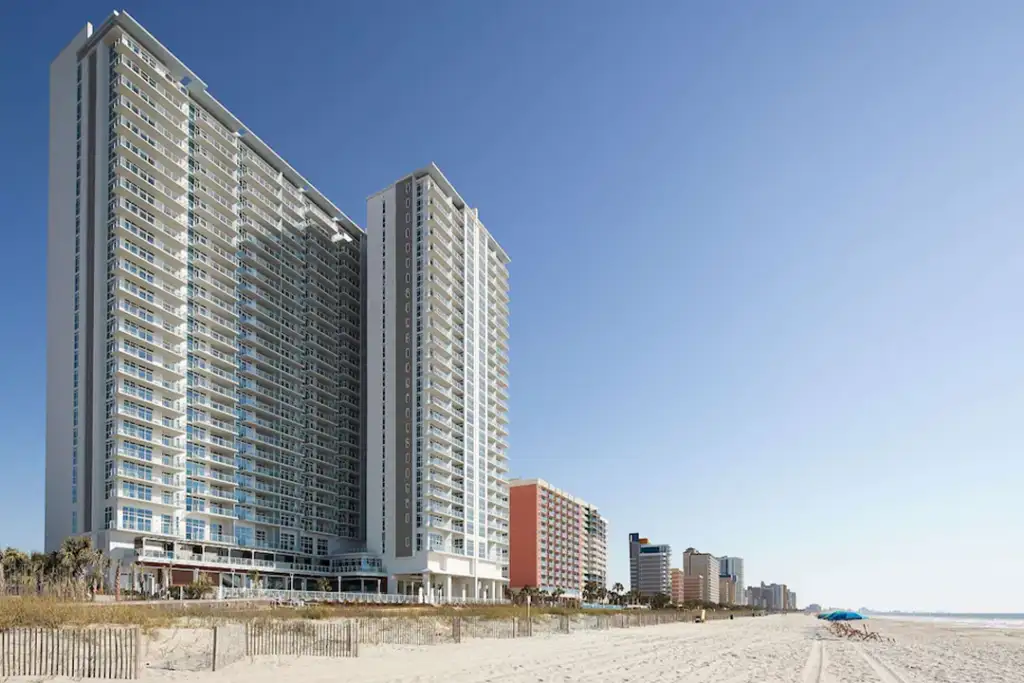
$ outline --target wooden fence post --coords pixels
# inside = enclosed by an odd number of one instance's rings
[[[212,640],[212,660],[211,671],[217,671],[217,666],[218,640],[219,627],[214,625],[213,629]]]
[[[134,678],[137,679],[141,678],[142,672],[142,636],[140,627],[136,626],[134,630]]]

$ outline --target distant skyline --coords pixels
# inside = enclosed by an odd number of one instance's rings
[[[209,83],[211,92],[359,224],[365,225],[365,197],[431,161],[438,163],[511,257],[511,475],[544,480],[597,506],[608,519],[609,583],[629,584],[628,532],[672,545],[677,568],[685,548],[744,557],[747,585],[785,581],[805,604],[955,612],[1024,612],[1024,520],[1017,501],[1024,476],[1024,268],[1024,139],[1023,4],[1014,2],[850,3],[527,2],[514,4],[305,2],[297,13],[270,1],[166,4],[146,0],[124,6]],[[48,64],[87,20],[99,24],[116,6],[101,2],[60,0],[48,3],[13,2],[0,32],[0,76],[10,94],[0,114],[8,163],[0,171],[8,241],[0,256],[0,290],[9,325],[1,340],[0,546],[42,547],[45,232]],[[965,581],[952,552],[984,565],[984,585]]]

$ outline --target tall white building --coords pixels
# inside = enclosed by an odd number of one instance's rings
[[[201,571],[225,585],[241,585],[250,570],[259,570],[265,587],[283,587],[322,577],[348,588],[385,576],[379,560],[364,552],[364,446],[363,231],[209,94],[205,83],[127,14],[115,13],[96,29],[88,23],[51,64],[47,316],[46,548],[53,549],[68,535],[87,534],[114,558],[142,563],[147,587],[186,582]]]
[[[507,444],[509,258],[480,221],[477,210],[468,206],[434,164],[407,176],[368,199],[368,348],[374,351],[368,360],[367,497],[367,547],[384,557],[392,592],[461,597],[502,597],[509,575],[509,508]]]
[[[746,594],[744,578],[744,562],[743,558],[737,557],[723,556],[719,558],[720,572],[720,576],[730,576],[735,578],[736,582],[736,599],[743,605],[746,599]]]

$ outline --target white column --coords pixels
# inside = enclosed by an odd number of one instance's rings
[[[445,602],[450,602],[452,597],[452,578],[450,574],[445,577],[444,592],[443,598]]]
[[[474,577],[473,582],[473,589],[474,587],[473,596],[474,600],[480,598],[480,580]]]
[[[499,588],[497,581],[491,581],[491,596],[492,600],[500,599]]]
[[[462,597],[464,600],[467,596],[467,585],[463,583],[462,588]]]
[[[423,572],[422,576],[422,580],[423,590],[426,597],[426,602],[430,603],[434,602],[432,601],[433,591],[430,582],[430,576],[429,572]]]

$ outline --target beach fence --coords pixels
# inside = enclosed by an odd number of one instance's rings
[[[249,655],[247,636],[248,623],[235,622],[211,626],[184,625],[177,627],[153,629],[143,634],[141,646],[142,669],[201,672],[218,670]]]
[[[359,633],[359,624],[352,622],[318,622],[297,621],[255,622],[246,625],[246,648],[248,656],[271,655],[317,656],[328,657],[353,657],[358,655]]]
[[[247,622],[224,623],[214,626],[155,629],[143,638],[143,668],[179,671],[218,671],[231,664],[251,657],[263,655],[343,657],[358,656],[358,626],[342,622],[323,622],[307,620],[287,620],[281,621],[255,620]]]
[[[0,630],[0,678],[19,676],[64,676],[78,678],[131,679],[140,677],[141,632],[137,627],[103,627],[98,628],[17,628]]]
[[[501,618],[462,616],[442,617],[362,617],[349,620],[358,625],[358,643],[368,646],[393,645],[421,646],[460,642],[477,639],[506,639],[564,634],[576,632],[652,626],[693,621],[697,613],[680,611],[648,612],[637,611],[630,613],[590,614],[536,614],[529,617],[520,615]]]
[[[23,628],[0,630],[0,679],[15,676],[63,676],[81,678],[135,679],[144,675],[146,669],[185,671],[215,671],[243,659],[262,655],[344,657],[357,657],[360,646],[401,645],[424,646],[481,639],[504,639],[553,636],[589,631],[642,627],[692,621],[698,613],[690,611],[635,611],[600,614],[519,614],[500,617],[448,616],[360,617],[332,620],[258,620],[207,625],[187,625],[142,631],[137,627],[106,626],[93,628]],[[707,613],[708,619],[728,618],[728,614]]]

